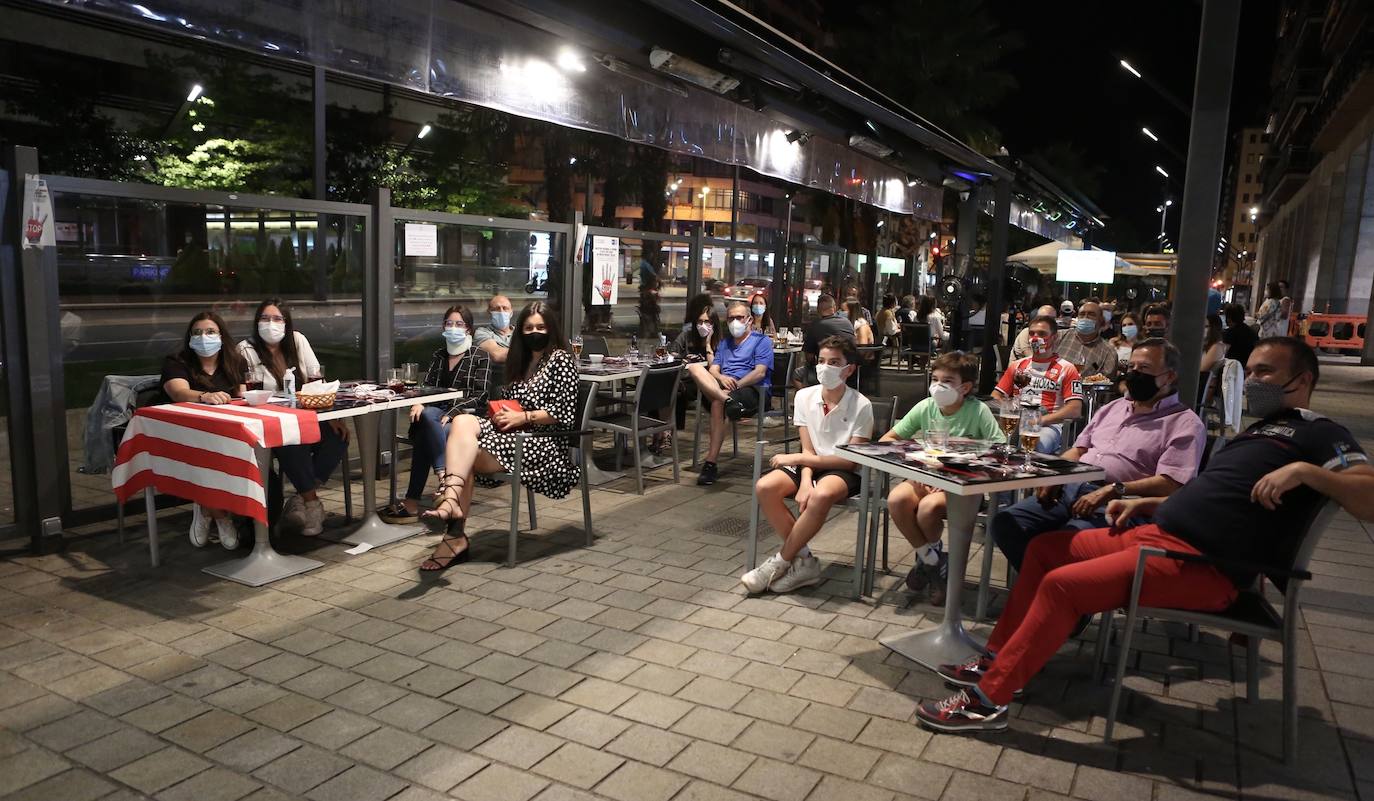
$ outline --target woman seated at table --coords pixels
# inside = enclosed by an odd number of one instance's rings
[[[1120,335],[1111,339],[1110,344],[1116,349],[1119,365],[1129,362],[1133,349],[1140,340],[1140,328],[1138,316],[1133,312],[1126,312],[1117,318],[1119,326]]]
[[[161,376],[162,389],[173,403],[187,402],[220,405],[242,396],[245,389],[244,365],[233,338],[221,318],[216,313],[205,311],[191,318],[181,349],[165,359]],[[197,548],[208,544],[212,520],[222,546],[231,550],[238,547],[239,539],[232,517],[227,510],[209,508],[195,503],[189,541]]]
[[[846,302],[847,315],[855,331],[855,342],[857,346],[869,346],[874,344],[873,327],[868,321],[864,314],[861,302],[854,300]]]
[[[310,381],[323,378],[323,370],[306,337],[294,329],[290,307],[280,300],[274,298],[261,301],[254,316],[255,327],[251,335],[238,345],[245,363],[249,382],[266,390],[276,391],[284,387],[286,370],[292,369],[297,390]],[[349,435],[343,420],[332,420],[320,427],[320,441],[314,444],[285,446],[273,449],[273,454],[297,493],[284,505],[280,524],[298,528],[304,536],[317,536],[323,531],[324,509],[317,491],[347,454]]]
[[[387,523],[413,523],[418,519],[419,501],[423,494],[429,470],[442,477],[445,464],[445,445],[450,422],[459,415],[470,414],[485,415],[487,408],[491,361],[485,350],[473,347],[473,316],[466,306],[456,304],[445,312],[442,332],[444,346],[434,351],[424,379],[424,386],[463,391],[463,396],[450,404],[426,405],[415,403],[409,410],[411,425],[409,431],[412,453],[409,485],[404,499],[378,514]]]
[[[710,294],[701,293],[688,300],[682,331],[669,346],[670,353],[687,362],[686,367],[688,374],[679,384],[676,411],[676,426],[678,430],[685,430],[687,403],[697,396],[697,384],[691,375],[692,371],[708,371],[720,339],[721,325]]]
[[[426,572],[440,571],[469,558],[469,543],[463,527],[472,498],[474,479],[485,486],[500,485],[487,475],[513,471],[516,439],[520,431],[544,432],[575,429],[578,423],[578,370],[553,312],[540,301],[526,306],[517,317],[506,366],[507,384],[502,395],[519,403],[521,410],[500,410],[488,420],[465,414],[454,419],[450,425],[445,454],[446,471],[441,475],[435,508],[421,516],[430,527],[444,531],[445,536],[419,570]],[[531,437],[524,442],[520,475],[521,483],[550,498],[564,498],[579,479],[579,469],[570,457],[565,442],[559,437]]]
[[[777,330],[768,308],[767,298],[765,294],[757,292],[750,296],[749,303],[751,314],[751,329],[770,336],[776,335]]]

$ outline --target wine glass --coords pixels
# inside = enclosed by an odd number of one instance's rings
[[[579,335],[574,335],[570,341],[570,346],[575,359],[580,359],[583,349],[583,338]]]
[[[1020,414],[1015,401],[1011,398],[1004,398],[1001,403],[997,415],[997,421],[1005,439],[1004,447],[1007,453],[1014,451],[1017,444],[1016,435],[1020,422]]]
[[[1042,415],[1039,405],[1022,405],[1019,420],[1020,443],[1024,454],[1024,462],[1026,466],[1030,465],[1032,455],[1039,443],[1042,430]]]

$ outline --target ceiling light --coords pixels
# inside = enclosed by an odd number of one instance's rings
[[[607,70],[629,77],[646,84],[675,94],[682,97],[688,97],[687,89],[676,81],[666,79],[608,54],[603,54],[596,57],[597,62]]]
[[[884,220],[880,220],[876,223],[876,227],[879,228],[883,227],[885,225],[885,221]]]
[[[559,51],[556,61],[558,67],[566,72],[585,72],[586,68],[580,57],[569,48],[564,48]]]
[[[848,137],[848,145],[855,150],[880,158],[885,158],[895,153],[893,149],[874,139],[856,134]]]
[[[906,185],[909,187],[915,187],[919,185],[919,181],[913,178],[907,181]]]
[[[1142,127],[1141,129],[1142,133],[1155,142],[1159,142],[1159,137],[1155,134],[1147,127]]]
[[[725,94],[739,86],[740,80],[659,47],[654,47],[649,55],[650,65],[655,69],[719,94]]]
[[[1161,175],[1166,178],[1170,177],[1168,172],[1164,170],[1161,166],[1156,165],[1155,170],[1157,172]]]
[[[1121,66],[1136,77],[1138,78],[1142,78],[1142,74],[1129,63],[1125,59],[1121,59],[1119,62]]]
[[[577,158],[575,157],[570,157],[569,162],[568,162],[570,166],[576,164],[577,162]]]

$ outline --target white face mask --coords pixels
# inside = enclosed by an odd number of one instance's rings
[[[748,323],[740,320],[731,320],[729,323],[729,329],[733,337],[738,338],[744,336],[748,329]]]
[[[930,386],[930,395],[937,405],[941,408],[946,408],[952,406],[960,400],[960,393],[957,387],[951,385],[940,383],[932,383]]]
[[[832,365],[822,364],[818,364],[816,368],[817,377],[819,382],[824,388],[829,390],[834,389],[840,386],[844,383],[845,379],[843,372],[845,368]]]
[[[280,343],[284,339],[285,333],[285,322],[259,322],[257,330],[260,338],[269,345],[275,345]]]

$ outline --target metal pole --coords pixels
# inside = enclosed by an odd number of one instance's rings
[[[392,344],[394,327],[393,278],[396,258],[395,243],[395,218],[390,202],[390,189],[377,187],[371,191],[370,202],[372,206],[371,233],[372,248],[366,258],[363,286],[363,339],[364,371],[370,377],[383,378],[392,361]]]
[[[985,396],[990,394],[997,380],[997,346],[1002,328],[1000,317],[1004,306],[1003,296],[1005,265],[1009,241],[1009,221],[1012,183],[1009,178],[996,182],[992,227],[992,235],[987,288],[987,301],[985,309],[984,340],[979,386],[979,394]]]
[[[313,76],[313,195],[316,200],[327,200],[327,172],[326,161],[327,149],[326,126],[326,74],[323,67],[314,67]],[[314,236],[314,279],[315,299],[321,301],[327,299],[329,291],[328,272],[329,268],[327,242],[328,216],[320,213],[316,218],[316,226]]]
[[[973,187],[967,191],[967,197],[960,200],[956,230],[956,248],[953,266],[954,273],[961,276],[967,275],[971,270],[972,260],[976,247],[979,212],[979,187]]]
[[[1189,142],[1180,231],[1178,268],[1170,337],[1181,353],[1179,396],[1184,405],[1192,406],[1198,389],[1202,337],[1211,259],[1217,240],[1218,215],[1241,1],[1237,0],[1204,0]]]

